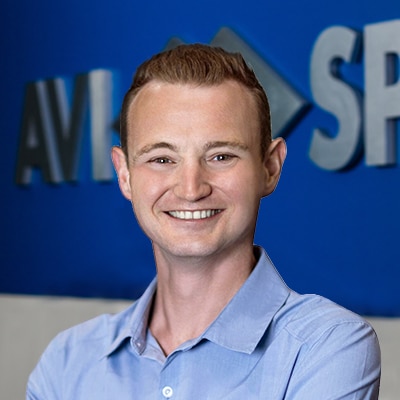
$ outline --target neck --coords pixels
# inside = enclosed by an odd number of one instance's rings
[[[217,317],[243,284],[252,271],[256,262],[252,251],[240,252],[231,257],[216,257],[212,260],[192,260],[172,259],[165,256],[155,249],[158,277],[157,290],[149,326],[153,335],[157,340],[167,356],[180,345],[188,340],[198,337]]]

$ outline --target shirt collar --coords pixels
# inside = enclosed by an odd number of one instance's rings
[[[262,248],[255,247],[255,251],[260,254],[257,264],[247,280],[217,318],[199,338],[192,340],[190,345],[193,345],[203,339],[209,340],[221,346],[237,351],[248,353],[253,352],[275,315],[285,303],[290,293],[290,289],[285,284],[266,253]],[[139,300],[122,313],[111,319],[110,330],[110,340],[102,357],[108,356],[116,350],[129,337],[133,346],[140,355],[145,350],[148,318],[152,304],[153,297],[156,290],[156,279],[154,279]],[[242,335],[244,330],[246,334]]]
[[[204,333],[203,338],[207,339],[232,350],[243,352],[249,354],[253,352],[276,314],[285,303],[290,294],[290,290],[285,284],[266,253],[262,248],[256,247],[254,249],[260,253],[259,259],[254,269],[249,277],[240,289],[217,318]]]
[[[116,314],[110,321],[109,334],[110,332],[110,339],[102,356],[103,357],[108,356],[116,350],[126,339],[130,339],[133,346],[140,355],[145,349],[148,319],[151,308],[154,295],[156,288],[156,279],[154,279],[140,298],[136,301],[128,308],[120,314]]]

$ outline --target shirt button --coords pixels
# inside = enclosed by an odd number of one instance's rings
[[[162,393],[165,398],[171,398],[173,395],[173,390],[170,386],[166,386],[162,389]]]

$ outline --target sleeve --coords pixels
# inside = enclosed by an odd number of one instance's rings
[[[299,356],[298,361],[292,372],[292,377],[288,386],[286,400],[378,400],[381,367],[380,352],[378,340],[374,331],[368,323],[361,320],[339,323],[327,329],[307,348]]]
[[[57,388],[59,388],[61,384],[60,379],[61,381],[62,374],[58,373],[59,368],[57,366],[58,364],[57,359],[58,357],[54,355],[59,353],[56,347],[56,343],[53,341],[44,352],[35,368],[30,375],[27,383],[26,394],[26,400],[61,400]]]

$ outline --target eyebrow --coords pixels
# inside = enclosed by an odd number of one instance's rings
[[[248,150],[248,146],[243,143],[236,141],[215,141],[211,142],[207,142],[204,147],[204,151],[212,150],[213,149],[223,147],[227,147],[241,150],[246,151]]]
[[[141,156],[150,152],[156,149],[168,149],[172,151],[177,151],[177,147],[174,145],[167,142],[156,142],[158,143],[153,143],[145,146],[140,149],[139,150],[133,157],[133,161],[134,161]]]

